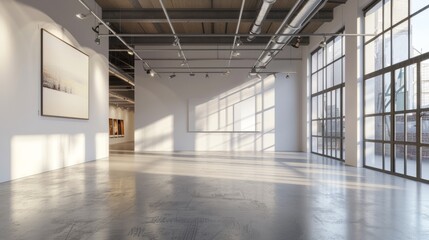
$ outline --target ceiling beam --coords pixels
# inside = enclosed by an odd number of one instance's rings
[[[200,23],[227,22],[236,22],[239,9],[169,9],[168,12],[172,22],[177,23],[185,23],[196,22]],[[114,23],[119,22],[123,23],[128,22],[137,22],[141,23],[145,22],[152,23],[167,23],[164,13],[161,9],[110,9],[106,10],[103,10],[103,21]],[[278,8],[274,10],[271,10],[267,16],[266,20],[270,22],[282,22],[289,11],[288,9],[279,10]],[[328,22],[333,20],[333,10],[321,10],[313,17],[311,21]],[[242,22],[253,22],[258,14],[258,10],[243,10]]]
[[[185,45],[188,44],[232,44],[234,39],[233,37],[218,37],[214,38],[200,37],[180,37],[180,43]],[[149,45],[159,44],[164,45],[173,43],[173,37],[170,38],[168,37],[124,37],[123,38],[126,42],[133,46],[151,44]],[[245,45],[259,45],[263,44],[263,45],[267,44],[271,37],[258,37],[251,42],[245,42]],[[119,41],[115,38],[109,38],[111,48],[120,48],[121,46]],[[301,37],[300,45],[309,45],[309,37]],[[294,39],[290,42],[294,43],[296,40]]]

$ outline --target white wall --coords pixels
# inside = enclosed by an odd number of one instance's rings
[[[127,142],[134,141],[134,113],[135,112],[130,109],[123,108],[110,105],[109,110],[109,118],[116,119],[124,120],[124,127],[125,132],[124,137],[112,138],[110,138],[109,143],[112,144],[124,143]]]
[[[76,13],[85,11],[78,1],[63,0],[59,1],[41,0],[1,0],[0,5],[0,43],[2,47],[0,55],[0,109],[2,113],[0,128],[0,182],[27,176],[34,174],[96,159],[108,157],[108,100],[108,43],[104,40],[100,46],[94,43],[95,36],[91,29],[95,24],[94,18],[79,20],[75,17]],[[89,120],[81,120],[47,117],[40,116],[41,52],[41,28],[45,28],[52,33],[82,50],[90,56],[90,107]],[[89,5],[101,12],[99,8],[93,0],[86,0]]]
[[[285,74],[264,75],[262,80],[248,79],[248,70],[231,70],[230,76],[223,76],[219,74],[209,74],[210,78],[205,78],[205,74],[198,74],[194,77],[177,73],[175,78],[169,79],[167,74],[161,74],[157,77],[151,78],[147,75],[141,66],[141,62],[136,62],[135,119],[135,151],[175,151],[179,150],[202,151],[298,151],[302,150],[301,141],[301,119],[302,106],[300,100],[301,79],[300,72],[291,74],[287,79]],[[188,128],[188,101],[195,99],[214,99],[227,95],[227,101],[237,98],[255,97],[257,104],[257,114],[256,119],[258,132],[249,133],[231,132],[190,132]],[[296,72],[300,67],[301,61],[279,62],[271,64],[265,71],[286,72]],[[226,61],[214,61],[212,62],[192,62],[190,66],[226,66]],[[180,62],[149,62],[154,69],[161,66],[178,66]],[[293,57],[302,54],[298,51],[291,53],[292,49],[286,48],[283,54],[277,57]],[[254,62],[235,61],[231,66],[251,66]],[[204,53],[189,53],[188,57],[199,57],[195,54],[200,54],[205,57],[209,54],[217,54],[213,51]],[[252,56],[259,55],[261,51],[256,51]],[[220,58],[225,53],[218,53]],[[145,57],[151,58],[148,52]],[[245,54],[250,54],[244,51],[241,56]],[[163,56],[157,55],[158,58]],[[166,54],[162,52],[158,54]]]
[[[351,36],[347,36],[345,42],[345,64],[344,69],[346,78],[345,81],[345,94],[346,98],[345,103],[345,141],[346,157],[345,155],[346,164],[356,166],[362,166],[363,163],[361,154],[362,150],[362,123],[361,119],[362,109],[362,48],[362,37]],[[334,21],[324,24],[318,29],[317,33],[335,33],[344,27],[346,34],[350,34],[363,33],[363,14],[362,9],[369,4],[372,0],[361,0],[357,1],[349,1],[345,4],[341,5],[334,9]],[[310,107],[310,98],[311,92],[310,85],[311,81],[310,76],[310,56],[311,52],[318,48],[322,37],[311,37],[309,46],[303,48],[302,57],[306,61],[303,61],[302,70],[304,78],[304,84],[302,89],[303,97],[302,101],[306,103],[306,108],[302,113],[303,119],[305,116],[306,122],[302,127],[302,133],[305,137],[302,144],[306,147],[306,151],[310,152],[311,115],[309,111]]]

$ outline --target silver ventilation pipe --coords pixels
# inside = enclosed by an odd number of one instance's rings
[[[277,0],[264,0],[260,10],[256,19],[249,33],[250,34],[247,39],[248,42],[252,41],[256,38],[255,34],[260,34],[261,30],[261,25],[262,23],[266,18],[272,6],[276,1]]]
[[[132,77],[120,70],[116,66],[111,63],[109,63],[109,73],[118,78],[133,86],[134,88],[135,84],[132,79]]]
[[[254,67],[258,68],[262,68],[266,66],[282,49],[293,37],[293,35],[297,33],[318,11],[319,9],[323,7],[327,0],[308,0],[303,6],[293,19],[292,19],[288,25],[285,20],[282,25],[286,25],[288,26],[281,26],[278,31],[278,33],[285,34],[288,36],[279,36],[272,38],[270,42],[267,45],[266,49],[274,49],[270,51],[264,51],[259,57]],[[290,11],[286,18],[289,18],[292,13]],[[301,3],[297,2],[296,6]]]

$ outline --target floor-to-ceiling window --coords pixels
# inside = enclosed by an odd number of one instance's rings
[[[333,37],[326,41],[326,45],[315,50],[311,55],[311,112],[311,152],[341,160],[344,160],[344,75],[343,67],[344,65],[344,36],[339,35]]]
[[[429,37],[429,28],[425,25],[429,18],[429,0],[379,0],[365,10],[365,33],[373,35],[364,37],[364,137],[365,141],[364,152],[364,166],[421,180],[429,180],[429,45],[426,41]]]

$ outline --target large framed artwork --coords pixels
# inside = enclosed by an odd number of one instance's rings
[[[111,138],[120,137],[124,137],[125,133],[124,120],[116,119],[109,118],[109,134]]]
[[[44,29],[40,30],[42,35],[41,42],[42,51],[41,55],[42,65],[42,72],[41,77],[42,81],[41,88],[41,112],[42,116],[62,117],[66,118],[89,119],[89,58],[86,54],[55,36]]]

